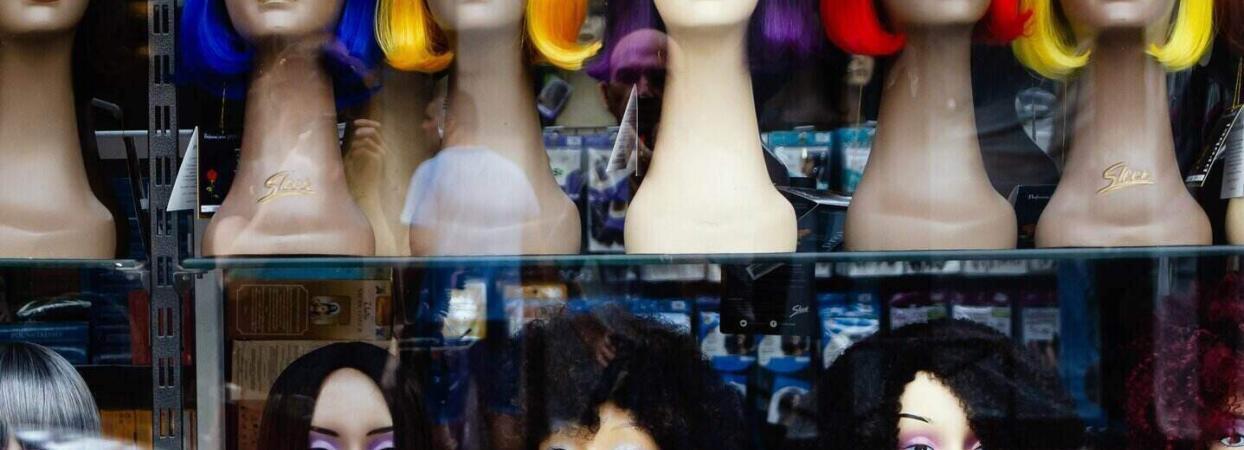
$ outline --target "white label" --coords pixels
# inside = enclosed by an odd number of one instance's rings
[[[1221,199],[1228,199],[1244,197],[1244,128],[1240,123],[1241,116],[1237,115],[1235,121],[1229,129],[1225,144],[1225,157],[1221,195]]]
[[[196,126],[193,132],[186,152],[174,183],[172,194],[166,207],[166,211],[191,211],[195,209],[198,199],[198,164],[199,130]]]
[[[970,321],[985,325],[996,330],[1009,337],[1012,330],[1010,309],[1001,307],[955,305],[952,309],[953,318]]]
[[[1023,342],[1026,344],[1033,342],[1050,342],[1055,340],[1059,334],[1060,322],[1060,312],[1058,308],[1054,307],[1046,307],[1042,308],[1023,308],[1021,317],[1023,324]]]

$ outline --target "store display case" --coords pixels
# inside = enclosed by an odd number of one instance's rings
[[[933,3],[890,0],[487,0],[346,0],[335,2],[198,0],[0,2],[0,289],[0,448],[283,449],[983,449],[1218,449],[1244,446],[1244,293],[1239,200],[1244,194],[1239,121],[1244,88],[1241,6],[1235,0],[958,0]]]

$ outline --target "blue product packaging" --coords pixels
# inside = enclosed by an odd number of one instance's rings
[[[84,322],[60,322],[58,323],[24,323],[0,325],[0,342],[28,342],[41,345],[50,349],[61,355],[70,363],[76,365],[88,364],[89,325]]]
[[[562,135],[556,131],[546,131],[544,136],[545,146],[550,162],[550,166],[555,180],[572,201],[579,203],[585,184],[585,179],[582,168],[583,160],[583,136]]]
[[[870,123],[863,126],[838,129],[834,133],[832,159],[832,173],[831,178],[833,182],[832,190],[843,195],[853,195],[861,179],[869,158],[875,134],[875,124]]]
[[[773,382],[773,393],[769,400],[766,419],[769,424],[782,426],[785,430],[785,440],[790,441],[814,439],[817,435],[817,424],[815,420],[817,407],[815,398],[811,393],[811,384],[807,381],[785,376],[776,376]]]
[[[856,343],[879,331],[880,327],[880,311],[877,294],[871,292],[855,292],[846,294],[840,293],[826,293],[818,296],[818,312],[822,325],[822,366],[828,368],[843,352]]]
[[[831,152],[833,148],[834,133],[826,131],[820,132],[809,130],[795,130],[766,133],[763,138],[771,154],[785,166],[790,177],[807,179],[815,181],[815,187],[819,190],[827,190],[830,186]]]
[[[760,341],[757,347],[758,360],[761,366],[772,372],[783,374],[792,374],[802,371],[810,366],[813,349],[812,338],[807,336],[793,335],[766,335]]]
[[[725,373],[735,374],[740,387],[745,387],[747,379],[744,373],[756,362],[756,336],[744,334],[723,334],[720,325],[720,313],[716,310],[708,310],[717,306],[717,299],[708,300],[702,299],[698,335],[701,351],[710,361],[715,370]]]
[[[585,137],[584,141],[587,163],[587,192],[586,215],[588,251],[594,253],[620,253],[624,251],[624,227],[626,214],[632,195],[632,189],[629,171],[620,170],[608,171],[614,144],[618,134],[614,131]]]

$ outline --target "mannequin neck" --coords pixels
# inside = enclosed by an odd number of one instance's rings
[[[671,167],[702,167],[715,170],[725,167],[748,167],[765,169],[747,58],[747,27],[745,22],[727,27],[683,29],[671,28],[669,42],[668,77],[663,99],[662,126],[657,138],[651,173],[655,177],[667,164]]]
[[[321,63],[318,46],[292,46],[283,48],[262,47],[258,50],[247,97],[243,151],[243,159],[278,157],[295,153],[313,158],[340,159],[340,148],[336,128],[337,118],[331,77]]]
[[[1142,158],[1128,163],[1148,164],[1156,158],[1170,152],[1173,147],[1165,72],[1159,63],[1146,54],[1147,41],[1143,29],[1114,31],[1098,37],[1092,60],[1081,82],[1080,96],[1075,129],[1077,138],[1071,153],[1071,159],[1105,156],[1122,150]]]
[[[529,79],[520,29],[514,28],[462,31],[454,36],[455,64],[450,83],[448,116],[446,120],[444,141],[446,147],[481,147],[510,159],[524,168],[548,170],[547,156],[543,151],[541,129],[532,86]]]
[[[81,171],[81,148],[76,119],[72,78],[72,60],[73,34],[53,37],[42,36],[31,39],[7,39],[0,44],[0,152],[5,155],[5,164],[13,163],[12,157],[35,157],[48,160],[58,159],[67,162],[65,166]]]
[[[971,41],[972,29],[968,27],[941,28],[913,30],[909,32],[906,47],[898,57],[884,85],[879,115],[877,146],[882,149],[902,149],[896,152],[884,151],[873,153],[876,158],[907,158],[920,154],[937,153],[937,158],[951,164],[970,163],[981,166],[978,137],[976,131],[971,81]]]

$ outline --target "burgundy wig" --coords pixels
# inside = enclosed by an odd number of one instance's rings
[[[816,0],[760,0],[751,18],[749,33],[749,61],[754,68],[761,68],[767,65],[788,62],[797,62],[810,58],[823,49],[824,39],[817,13]],[[611,65],[611,59],[619,42],[632,33],[647,29],[665,32],[665,27],[652,0],[609,0],[607,4],[607,24],[604,41],[604,50],[587,67],[588,74],[601,81],[612,81],[614,69]]]
[[[1229,274],[1220,285],[1198,297],[1170,299],[1158,308],[1158,314],[1173,321],[1180,317],[1195,318],[1192,324],[1160,325],[1144,347],[1152,346],[1152,352],[1130,374],[1127,381],[1129,396],[1127,411],[1132,448],[1173,450],[1180,449],[1203,449],[1207,443],[1230,436],[1237,417],[1231,410],[1238,412],[1244,405],[1231,396],[1244,391],[1244,304],[1244,274]]]
[[[877,56],[891,55],[901,50],[906,42],[906,35],[890,31],[882,24],[876,4],[877,0],[820,0],[821,10],[827,37],[844,51],[854,54]],[[977,37],[984,42],[1003,44],[1022,36],[1031,11],[1021,11],[1020,0],[991,0],[987,15],[978,26]]]

